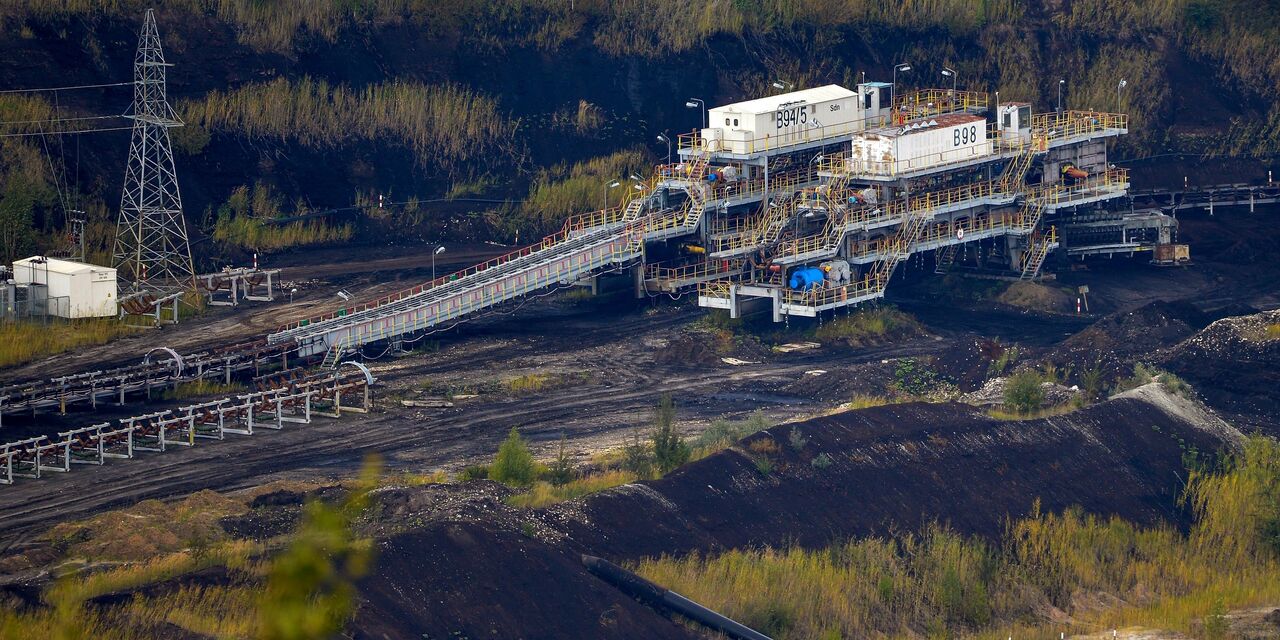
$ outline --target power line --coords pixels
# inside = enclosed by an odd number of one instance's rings
[[[42,88],[20,89],[0,90],[0,94],[23,93],[45,92],[71,90],[93,88],[100,88],[122,86],[135,85],[134,81],[116,83],[100,84],[70,86]]]
[[[92,120],[100,120],[126,117],[122,115],[108,115],[106,116],[88,116],[48,119],[17,121],[0,121],[0,125],[38,124],[81,121]]]
[[[27,137],[53,135],[67,135],[102,132],[130,130],[134,128],[130,126],[128,127],[122,127],[100,128],[60,131],[31,132],[23,133],[0,134],[0,138]]]

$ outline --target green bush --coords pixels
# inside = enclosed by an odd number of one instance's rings
[[[566,447],[566,438],[562,433],[556,458],[551,464],[544,475],[544,479],[553,485],[560,486],[564,485],[574,480],[576,475],[573,465],[572,458],[568,455]]]
[[[489,476],[489,465],[472,465],[464,468],[457,476],[459,482],[487,479]]]
[[[489,478],[509,485],[522,487],[531,485],[537,477],[537,465],[525,442],[520,435],[517,428],[513,427],[506,439],[502,444],[489,469]]]
[[[642,440],[638,429],[632,433],[632,439],[623,446],[623,453],[622,468],[640,478],[651,478],[653,474],[654,458],[647,443]]]
[[[1011,411],[1027,414],[1032,413],[1042,408],[1045,400],[1044,392],[1041,386],[1041,376],[1035,371],[1025,370],[1014,374],[1007,381],[1004,392],[1004,400],[1006,408]]]
[[[654,461],[659,473],[664,474],[684,464],[690,459],[691,453],[690,447],[683,440],[674,427],[675,408],[674,403],[670,395],[664,395],[660,401],[655,414],[654,425],[654,430],[651,436]]]

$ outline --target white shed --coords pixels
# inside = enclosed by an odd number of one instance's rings
[[[68,318],[111,317],[117,314],[117,269],[84,263],[37,256],[15,261],[13,267],[15,285],[43,285],[47,287],[50,314]],[[53,301],[65,297],[66,303]]]

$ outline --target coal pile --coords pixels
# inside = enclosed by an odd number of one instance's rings
[[[1236,418],[1246,427],[1260,429],[1272,435],[1280,434],[1275,416],[1280,412],[1280,310],[1250,315],[1226,318],[1216,321],[1197,333],[1159,355],[1158,365],[1189,382],[1211,406]]]
[[[1210,319],[1188,303],[1157,301],[1131,311],[1119,312],[1106,316],[1087,328],[1061,342],[1044,356],[1043,360],[1078,374],[1099,367],[1106,381],[1130,375],[1133,363],[1151,359],[1156,351],[1191,336]]]

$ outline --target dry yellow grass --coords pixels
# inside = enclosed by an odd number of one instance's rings
[[[132,329],[114,319],[89,319],[65,322],[51,319],[48,324],[20,321],[0,321],[0,368],[12,366],[85,346],[104,344],[119,337],[132,333]]]
[[[1265,330],[1265,339],[1269,341],[1272,340],[1276,340],[1280,339],[1280,323],[1272,323],[1267,326]]]
[[[999,548],[933,525],[918,537],[856,539],[821,550],[795,548],[738,550],[711,557],[657,558],[639,563],[638,570],[643,576],[778,638],[976,635],[980,637],[1047,637],[1051,625],[1036,622],[1047,601],[1073,615],[1074,623],[1052,625],[1052,631],[1082,632],[1135,624],[1184,630],[1217,607],[1238,608],[1280,601],[1280,549],[1267,532],[1280,530],[1280,508],[1274,504],[1274,489],[1280,482],[1280,443],[1258,436],[1249,440],[1243,454],[1223,472],[1191,471],[1185,497],[1197,516],[1189,535],[1167,526],[1141,528],[1117,518],[1099,518],[1074,508],[1061,514],[1034,514],[1010,524]],[[1073,608],[1074,598],[1083,593],[1113,596],[1094,599],[1109,605]]]
[[[545,373],[532,373],[525,374],[508,381],[506,386],[512,393],[520,395],[535,393],[550,389],[560,384],[561,380],[558,376]]]

